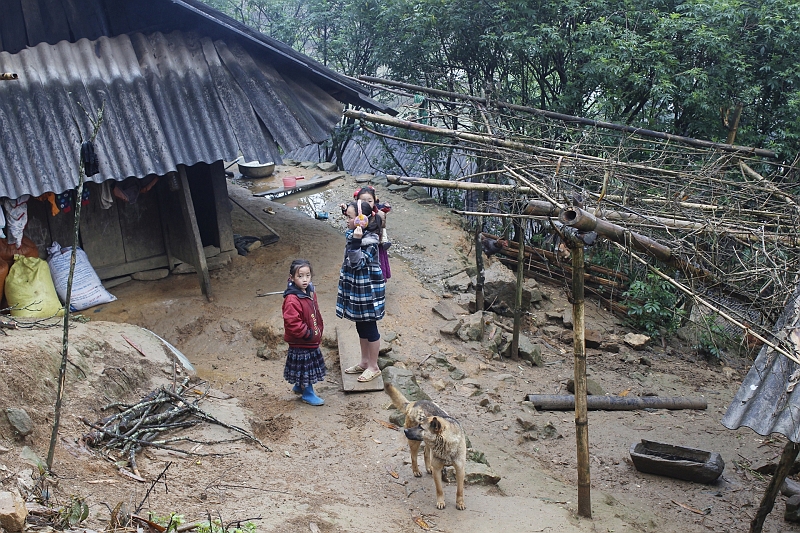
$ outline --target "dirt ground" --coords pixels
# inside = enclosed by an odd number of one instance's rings
[[[379,184],[379,195],[394,206],[388,220],[392,276],[387,285],[387,315],[379,325],[384,336],[393,337],[391,358],[416,373],[421,388],[463,424],[474,448],[484,453],[493,471],[502,478],[497,486],[467,485],[464,511],[455,510],[455,484],[446,486],[446,510],[436,510],[432,476],[412,477],[407,444],[401,433],[387,428],[389,400],[383,392],[343,394],[335,338],[335,295],[344,242],[337,204],[351,197],[357,183],[347,175],[325,191],[287,205],[258,198],[233,183],[229,192],[281,235],[279,241],[234,259],[228,267],[212,272],[213,303],[201,296],[196,274],[181,275],[150,282],[130,281],[111,290],[119,300],[83,313],[91,322],[73,327],[71,364],[54,467],[58,483],[51,491],[51,502],[64,504],[72,494],[86,497],[92,512],[83,526],[101,531],[118,501],[158,516],[181,513],[188,523],[220,515],[225,523],[251,518],[262,532],[308,531],[337,532],[410,532],[423,530],[413,519],[420,516],[431,530],[445,532],[590,532],[635,531],[690,532],[747,530],[768,481],[752,469],[777,461],[786,439],[764,438],[747,429],[729,431],[719,423],[750,363],[732,358],[724,367],[698,358],[689,348],[675,344],[632,354],[588,350],[588,376],[612,394],[704,397],[708,410],[590,411],[589,416],[592,519],[578,518],[574,415],[570,412],[532,412],[520,403],[528,393],[557,394],[573,374],[572,347],[551,331],[545,312],[568,308],[564,288],[539,282],[548,299],[526,321],[526,335],[548,345],[542,368],[494,358],[477,344],[439,333],[445,321],[430,309],[449,294],[441,280],[462,270],[474,252],[458,218],[439,206],[413,202]],[[220,418],[253,431],[271,451],[247,442],[203,447],[201,451],[225,454],[194,456],[160,450],[146,451],[138,461],[143,483],[121,475],[113,463],[83,446],[79,438],[89,429],[77,417],[99,420],[102,406],[118,399],[134,400],[171,379],[171,367],[159,342],[139,327],[148,328],[169,341],[191,360],[198,377],[219,392],[200,405]],[[14,436],[5,416],[0,417],[0,488],[7,490],[32,467],[21,456],[24,445],[46,458],[60,348],[60,329],[11,331],[0,339],[0,406],[26,408],[37,427],[29,437]],[[252,335],[280,326],[281,295],[257,297],[257,293],[284,290],[291,260],[300,257],[311,259],[325,326],[324,352],[330,373],[316,391],[327,401],[321,408],[302,404],[282,378],[284,348]],[[725,462],[724,474],[715,484],[703,485],[639,473],[630,462],[629,446],[643,438],[720,452]],[[587,327],[609,336],[627,333],[621,323],[587,299]],[[270,233],[236,205],[232,212],[235,233],[260,236]],[[800,531],[783,520],[784,499],[781,495],[763,531]],[[222,438],[227,431],[206,426],[191,433],[206,440]],[[273,183],[284,175],[323,173],[279,166]],[[467,380],[452,379],[441,358],[465,373]],[[523,433],[517,418],[532,420],[540,431]],[[299,208],[330,212],[329,220],[314,219]],[[139,345],[146,357],[131,347],[124,337]],[[169,463],[165,477],[153,483]],[[273,182],[254,185],[267,189]]]

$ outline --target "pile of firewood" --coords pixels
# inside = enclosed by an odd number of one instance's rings
[[[254,441],[269,450],[259,439],[244,429],[224,423],[201,409],[198,405],[208,394],[210,390],[202,391],[195,385],[190,385],[188,378],[181,383],[168,388],[164,386],[152,391],[135,404],[115,403],[104,406],[102,410],[118,409],[117,413],[93,422],[81,417],[81,421],[94,430],[83,435],[83,441],[88,445],[103,451],[110,460],[116,462],[114,455],[119,454],[127,462],[133,475],[139,477],[136,459],[136,453],[148,446],[191,455],[222,455],[217,453],[202,454],[197,451],[204,444],[217,444],[247,439]],[[167,437],[166,433],[194,426],[204,422],[216,424],[243,435],[236,438],[223,441],[201,441],[185,436]],[[175,445],[181,442],[195,444],[191,449],[183,449]]]

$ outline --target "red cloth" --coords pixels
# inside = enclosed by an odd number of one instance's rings
[[[318,348],[321,341],[323,330],[323,321],[319,309],[315,291],[310,297],[305,297],[294,294],[288,294],[284,299],[282,309],[285,330],[284,339],[291,347],[309,349]]]

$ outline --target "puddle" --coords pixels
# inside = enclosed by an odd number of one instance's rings
[[[319,218],[318,214],[328,213],[332,215],[339,209],[338,205],[346,201],[346,199],[341,197],[336,191],[329,189],[326,185],[306,192],[297,193],[286,197],[276,199],[275,201],[295,209],[315,218]]]

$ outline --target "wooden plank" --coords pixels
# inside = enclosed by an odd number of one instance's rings
[[[119,201],[115,199],[110,209],[102,209],[100,200],[101,186],[93,183],[88,183],[84,186],[90,187],[90,201],[87,206],[83,206],[80,223],[81,239],[82,246],[95,270],[105,267],[117,266],[125,263],[125,252],[119,218],[118,205]]]
[[[50,210],[50,204],[31,198],[28,202],[28,222],[22,234],[31,239],[37,246],[40,258],[47,258],[47,248],[52,242],[49,226]],[[6,236],[8,236],[8,232],[6,228]]]
[[[342,319],[337,321],[336,331],[340,361],[340,370],[342,378],[343,392],[359,392],[382,391],[384,387],[382,375],[368,382],[363,383],[356,381],[360,374],[346,374],[344,370],[361,362],[361,354],[359,338],[355,328],[355,324],[351,321]]]
[[[146,270],[165,267],[168,267],[168,260],[166,255],[161,255],[136,261],[96,268],[95,271],[102,281],[103,280],[122,276]]]
[[[192,256],[189,262],[194,266],[198,274],[202,292],[209,301],[213,301],[209,274],[202,242],[198,226],[185,166],[183,165],[178,165],[181,188],[178,192],[180,206],[184,222],[184,226],[187,230],[190,238],[189,247]]]
[[[227,185],[222,160],[210,165],[210,174],[216,217],[218,235],[219,247],[222,252],[233,250],[235,249],[233,234],[231,215],[231,207],[227,191]]]
[[[166,251],[163,239],[157,194],[152,189],[146,193],[140,194],[134,204],[114,200],[118,208],[126,262],[130,262],[156,256],[164,255]]]
[[[254,194],[254,196],[264,197],[268,197],[272,200],[321,186],[343,177],[339,174],[323,178],[308,180],[301,184],[291,188],[276,188]]]

